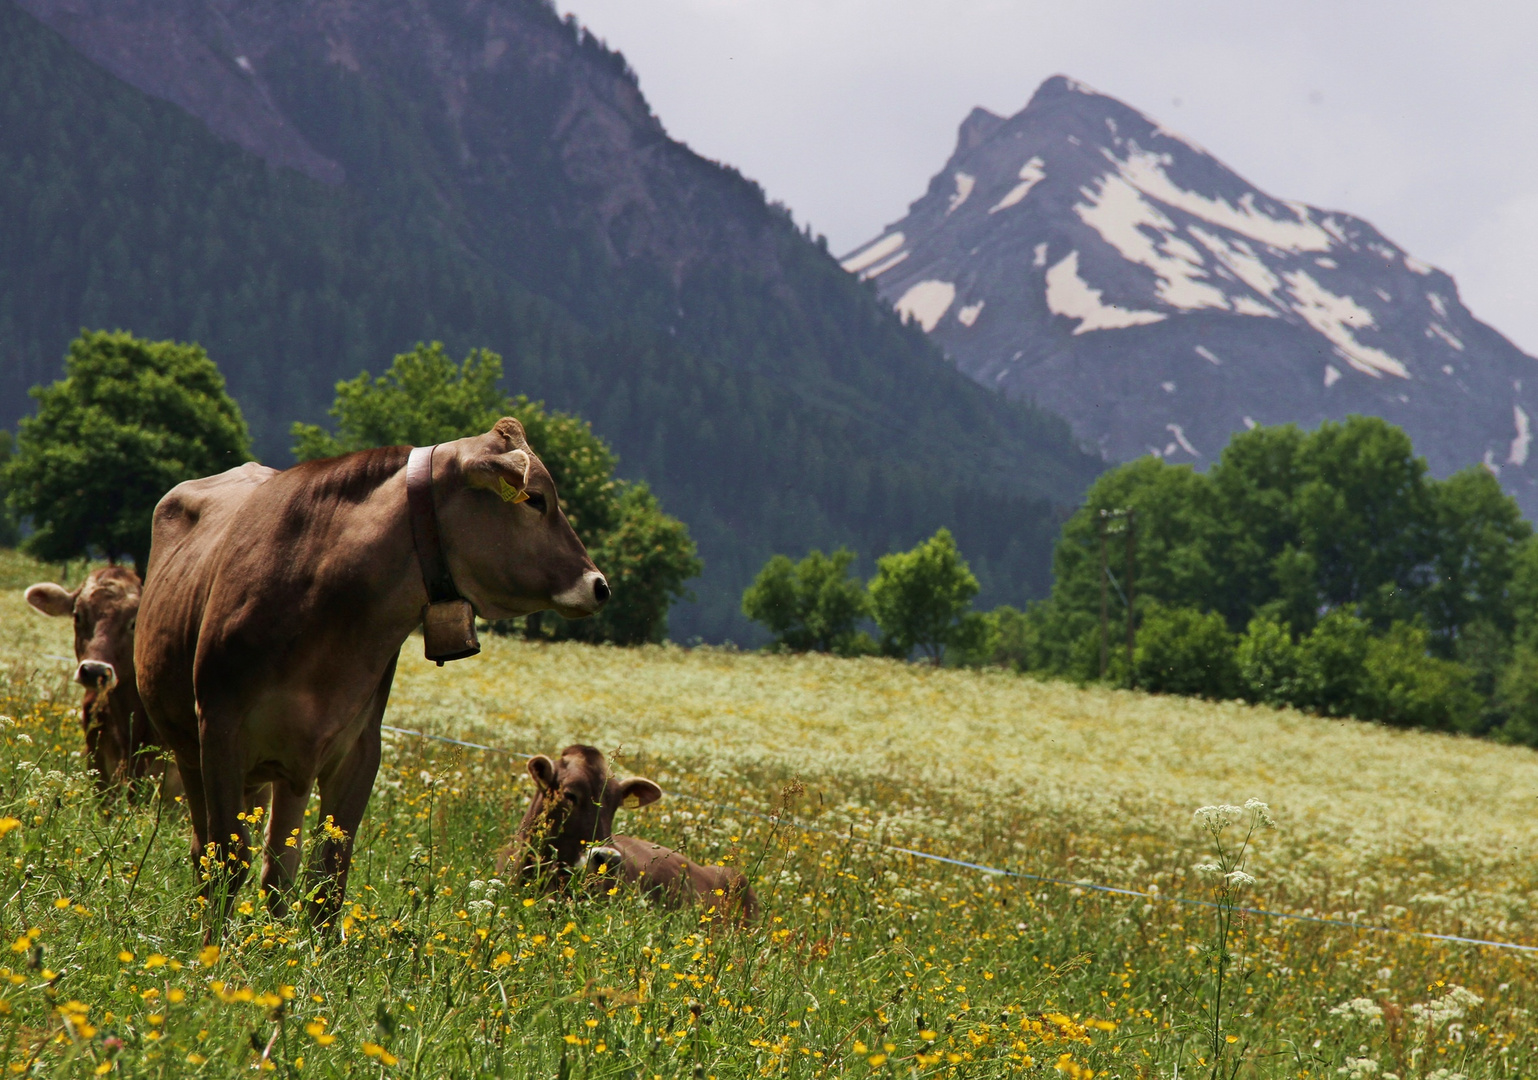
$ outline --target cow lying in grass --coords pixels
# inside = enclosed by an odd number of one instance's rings
[[[94,570],[73,592],[51,582],[35,583],[25,591],[26,602],[41,614],[74,619],[74,651],[78,662],[73,679],[84,688],[81,720],[91,764],[104,792],[132,778],[155,776],[167,771],[167,794],[180,793],[181,785],[174,766],[166,765],[138,692],[134,660],[134,636],[141,591],[141,580],[132,570],[114,565]]]
[[[758,902],[743,872],[727,867],[702,865],[667,847],[612,832],[615,810],[644,807],[660,799],[663,791],[651,780],[637,777],[621,781],[610,775],[602,752],[592,746],[574,745],[565,749],[557,762],[542,754],[530,759],[527,768],[536,785],[534,797],[500,863],[514,862],[520,877],[542,877],[559,886],[578,874],[586,882],[611,880],[630,884],[670,905],[697,903],[747,922],[756,916]]]

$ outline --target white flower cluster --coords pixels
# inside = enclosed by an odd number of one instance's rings
[[[1432,1002],[1411,1004],[1407,1011],[1413,1020],[1435,1026],[1462,1018],[1468,1010],[1482,1004],[1485,999],[1466,989],[1453,983],[1442,997]]]
[[[1329,1011],[1330,1015],[1353,1019],[1364,1020],[1375,1026],[1382,1023],[1383,1009],[1370,998],[1354,998],[1332,1007]]]
[[[1195,812],[1194,819],[1197,827],[1210,832],[1217,832],[1240,821],[1243,816],[1243,808],[1226,804],[1199,807]]]
[[[1364,1080],[1377,1074],[1379,1070],[1379,1065],[1374,1059],[1366,1057],[1348,1057],[1344,1059],[1345,1064],[1336,1070],[1338,1074],[1345,1076],[1350,1080]]]
[[[1232,825],[1239,823],[1249,816],[1254,827],[1261,828],[1272,828],[1276,825],[1268,805],[1252,797],[1242,806],[1227,804],[1211,805],[1198,808],[1194,815],[1195,824],[1202,830],[1215,834]]]
[[[1275,822],[1268,805],[1251,797],[1244,805],[1244,809],[1252,813],[1258,826],[1266,828],[1275,828]]]

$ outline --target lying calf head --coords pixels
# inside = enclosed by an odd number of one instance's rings
[[[558,762],[542,755],[531,758],[527,768],[536,785],[535,795],[502,861],[515,857],[520,875],[544,873],[559,883],[576,873],[591,881],[624,881],[669,903],[698,902],[744,919],[752,919],[758,904],[742,872],[721,866],[703,866],[672,850],[637,838],[613,834],[613,816],[618,807],[638,808],[656,801],[663,794],[656,784],[642,777],[619,781],[610,776],[602,753],[591,746],[574,745],[564,750]]]
[[[640,777],[619,782],[610,775],[602,752],[592,746],[574,745],[565,749],[557,762],[544,755],[533,756],[526,766],[537,791],[514,837],[511,854],[516,853],[520,872],[544,870],[563,877],[578,865],[585,849],[611,837],[615,811],[621,806],[634,809],[657,801],[663,793],[654,782]]]

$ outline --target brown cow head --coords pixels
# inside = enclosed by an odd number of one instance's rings
[[[557,762],[542,754],[531,758],[526,767],[536,786],[534,797],[515,835],[514,847],[519,849],[519,871],[543,868],[563,877],[582,860],[585,849],[612,836],[614,813],[619,807],[638,808],[659,800],[663,792],[653,781],[638,777],[620,781],[610,775],[602,752],[592,746],[574,745],[565,749]]]
[[[54,583],[36,583],[26,590],[25,599],[34,609],[49,616],[73,616],[77,667],[73,678],[86,690],[81,717],[91,757],[102,784],[121,777],[131,771],[138,776],[150,763],[137,761],[137,754],[150,742],[149,726],[138,694],[134,666],[134,634],[141,592],[140,578],[130,569],[111,566],[93,571],[73,593]]]
[[[518,420],[509,417],[499,420],[490,433],[441,445],[433,457],[439,519],[446,555],[457,586],[484,619],[510,618],[550,608],[571,619],[597,613],[611,595],[605,576],[597,570],[562,511],[551,475],[530,447]]]

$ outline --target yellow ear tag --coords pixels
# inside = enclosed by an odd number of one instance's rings
[[[640,803],[639,797],[635,795],[630,795],[623,800],[622,804],[623,808],[632,809],[639,807]]]
[[[505,501],[514,504],[526,501],[529,497],[527,490],[521,490],[512,486],[503,478],[498,476],[498,493]]]

